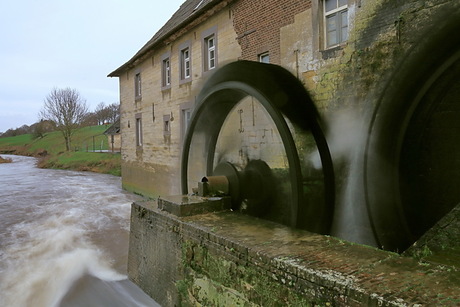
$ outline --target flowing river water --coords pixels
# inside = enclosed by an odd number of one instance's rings
[[[130,204],[138,197],[122,190],[120,177],[84,172],[42,169],[35,167],[36,158],[1,155],[13,159],[13,163],[0,164],[0,306],[18,307],[27,306],[160,306],[127,279],[126,273],[128,246]]]

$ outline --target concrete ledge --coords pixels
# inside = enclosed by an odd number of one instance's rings
[[[457,267],[418,262],[411,258],[365,246],[348,243],[332,237],[323,236],[289,228],[275,223],[232,212],[219,212],[180,218],[155,208],[155,203],[135,203],[132,207],[130,246],[128,266],[129,277],[147,293],[163,306],[185,305],[224,306],[230,305],[253,306],[404,306],[455,306],[460,304],[460,275]]]
[[[226,210],[230,209],[231,205],[230,198],[228,197],[210,197],[190,196],[179,195],[173,196],[162,197],[158,199],[158,208],[174,215],[181,217],[214,212],[219,211]]]

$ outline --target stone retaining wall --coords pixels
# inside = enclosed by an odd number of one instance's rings
[[[369,247],[286,227],[275,223],[228,211],[184,217],[177,217],[158,209],[155,202],[133,203],[132,207],[130,245],[128,267],[129,277],[147,293],[163,306],[381,306],[454,306],[460,304],[460,275],[457,267],[424,262]]]

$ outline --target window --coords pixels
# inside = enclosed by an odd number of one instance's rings
[[[203,72],[205,73],[208,71],[215,69],[218,65],[218,52],[217,29],[217,25],[206,30],[201,33],[202,47],[202,53],[203,51],[202,58]]]
[[[326,44],[327,48],[335,46],[347,41],[348,37],[348,13],[347,0],[324,0],[324,14],[325,18],[324,22],[325,26]]]
[[[207,57],[207,70],[210,70],[215,68],[216,64],[215,61],[216,59],[215,52],[216,54],[215,37],[213,36],[206,38]]]
[[[169,135],[171,134],[170,121],[169,119],[165,119],[164,122],[164,133],[165,135]]]
[[[170,61],[169,57],[167,57],[162,60],[162,86],[163,88],[170,87],[171,83],[171,72]]]
[[[184,136],[190,124],[191,117],[192,113],[191,109],[184,109],[183,111],[182,109],[183,115],[183,124]]]
[[[172,119],[171,115],[163,115],[163,131],[165,136],[170,135],[171,133],[171,123]]]
[[[216,51],[215,36],[213,35],[208,37],[205,40],[205,53],[206,51],[205,58],[206,60],[205,65],[205,70],[210,70],[215,68],[216,66]]]
[[[182,50],[181,49],[180,58],[180,74],[181,80],[184,80],[190,78],[191,76],[190,48],[186,48]]]
[[[181,122],[182,130],[182,139],[184,139],[191,121],[192,110],[190,109],[182,109],[182,124]]]
[[[191,121],[192,111],[193,111],[194,103],[192,102],[187,102],[180,105],[180,124],[181,138],[182,142],[184,140]]]
[[[270,63],[270,59],[269,54],[270,53],[266,52],[259,55],[259,62],[266,63]]]
[[[171,69],[170,52],[165,52],[161,57],[161,86],[162,90],[169,89],[171,86]]]
[[[171,77],[170,66],[170,62],[169,58],[168,58],[163,61],[163,86],[169,86],[171,83]]]
[[[142,132],[142,121],[141,114],[136,114],[136,118],[135,116],[136,122],[136,145],[138,146],[142,146],[143,141]]]
[[[134,82],[135,82],[134,86],[135,90],[135,98],[136,100],[141,98],[142,94],[141,80],[141,76],[140,72],[136,73],[135,76]]]

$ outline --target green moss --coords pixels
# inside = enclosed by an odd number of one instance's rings
[[[424,246],[416,251],[413,255],[414,258],[418,260],[429,256],[432,255],[432,251],[430,250],[428,246],[424,245]]]
[[[311,305],[304,296],[289,288],[288,281],[286,285],[279,282],[282,278],[277,278],[274,273],[267,272],[260,268],[243,263],[238,264],[233,261],[229,261],[224,257],[217,255],[211,255],[208,248],[192,242],[187,241],[182,244],[182,262],[185,279],[176,284],[184,307],[199,304],[206,306],[306,306]],[[228,248],[229,256],[239,257],[236,249]]]
[[[194,306],[188,301],[190,301],[190,297],[189,290],[192,286],[190,282],[186,280],[181,280],[176,282],[176,287],[178,291],[180,305],[178,306],[185,307],[189,307]]]

